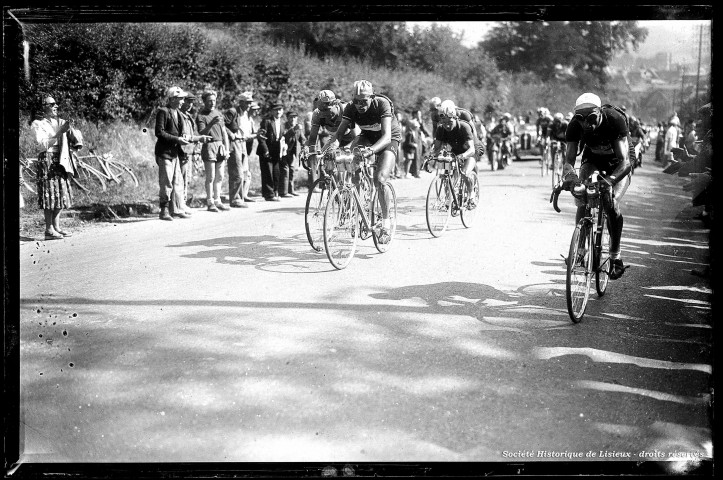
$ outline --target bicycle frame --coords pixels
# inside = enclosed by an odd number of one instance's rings
[[[436,175],[440,176],[442,180],[448,187],[450,191],[454,193],[452,206],[458,210],[462,208],[461,201],[466,175],[462,169],[462,165],[449,153],[443,150],[436,158],[431,158],[427,161],[435,161]]]

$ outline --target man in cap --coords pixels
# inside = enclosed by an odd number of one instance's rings
[[[285,127],[284,137],[287,150],[281,161],[286,164],[288,169],[288,194],[295,196],[299,195],[295,190],[294,179],[297,168],[298,158],[305,140],[302,127],[298,122],[298,114],[290,110],[287,114],[287,121]]]
[[[315,147],[320,133],[324,133],[323,138],[319,138],[321,147],[325,147],[329,140],[331,134],[336,132],[342,120],[342,114],[348,103],[339,100],[332,90],[321,90],[317,96],[316,107],[312,113],[310,133],[306,141],[305,148]],[[338,139],[338,146],[343,147],[349,145],[354,139],[360,130],[351,123]],[[310,174],[313,177],[309,185],[310,189],[316,179],[317,167],[317,163],[316,155],[310,156]]]
[[[271,114],[261,122],[258,134],[258,145],[257,150],[260,165],[262,186],[262,195],[266,201],[279,201],[279,196],[292,197],[286,193],[288,178],[288,171],[284,172],[284,168],[280,165],[282,153],[284,132],[281,118],[284,112],[284,107],[282,103],[276,102],[271,105]]]
[[[186,94],[178,86],[171,86],[166,93],[167,101],[166,106],[158,108],[155,125],[155,133],[157,140],[154,151],[159,169],[159,202],[160,208],[159,219],[171,221],[174,216],[178,218],[188,218],[183,201],[183,176],[181,170],[180,159],[185,156],[182,147],[190,143],[185,134],[193,132],[184,132],[183,128],[184,124],[179,108],[183,102]],[[168,205],[172,200],[173,206]]]
[[[248,189],[246,185],[250,183],[250,172],[248,166],[248,156],[246,146],[246,136],[249,132],[247,108],[253,100],[250,92],[243,92],[240,97],[238,107],[229,109],[224,112],[224,121],[230,144],[230,154],[228,162],[229,184],[229,196],[230,206],[234,208],[247,208],[246,200]],[[245,123],[246,131],[242,127],[242,123]]]
[[[184,100],[179,109],[182,115],[184,136],[190,143],[181,147],[185,155],[180,161],[183,180],[183,210],[186,215],[191,215],[191,211],[188,205],[188,192],[193,166],[200,156],[201,145],[213,138],[207,135],[199,135],[195,118],[195,107],[194,103],[196,96],[192,93],[186,92]]]
[[[383,96],[374,94],[372,84],[366,80],[355,81],[352,88],[353,100],[344,110],[341,123],[329,142],[332,143],[343,135],[351,125],[358,125],[361,132],[352,143],[352,147],[367,147],[363,154],[376,156],[376,168],[373,179],[378,192],[383,192],[383,185],[389,178],[396,163],[401,140],[401,128],[393,111],[391,102]],[[391,239],[391,223],[386,195],[379,196],[382,213],[382,226],[379,236],[380,243],[388,243]],[[354,182],[358,183],[358,171],[354,176]]]
[[[594,93],[584,93],[576,100],[573,117],[566,131],[566,162],[563,168],[563,187],[570,190],[580,181],[574,167],[580,142],[585,145],[580,168],[580,178],[586,179],[597,169],[612,185],[612,202],[602,202],[608,217],[608,225],[610,236],[610,257],[612,261],[609,274],[611,279],[618,279],[622,276],[626,268],[622,262],[620,248],[623,226],[623,217],[620,210],[620,201],[630,183],[630,164],[628,156],[628,126],[625,117],[614,108],[608,105],[602,107],[600,98]],[[576,223],[584,216],[585,206],[581,200],[575,199],[577,207]]]

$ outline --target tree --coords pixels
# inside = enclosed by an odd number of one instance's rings
[[[628,52],[630,47],[636,50],[647,35],[647,29],[639,27],[635,21],[586,21],[582,22],[506,22],[490,31],[484,41],[479,44],[497,63],[500,69],[516,73],[533,70],[542,80],[552,79],[555,74],[555,65],[559,64],[572,67],[574,73],[584,82],[593,81],[601,86],[606,83],[605,69],[617,52],[623,51]]]

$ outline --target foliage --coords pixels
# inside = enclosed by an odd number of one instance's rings
[[[545,81],[555,77],[555,65],[570,66],[579,78],[579,86],[590,85],[593,79],[600,86],[604,86],[606,79],[605,68],[616,53],[622,51],[628,51],[629,46],[636,50],[647,35],[647,29],[638,27],[635,21],[606,22],[600,21],[568,22],[526,22],[504,22],[489,33],[485,41],[480,42],[479,48],[485,49],[497,62],[500,69],[511,72],[519,72],[532,71]]]

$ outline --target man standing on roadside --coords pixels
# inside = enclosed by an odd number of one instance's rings
[[[249,192],[252,180],[249,161],[251,153],[251,148],[256,137],[256,128],[252,117],[251,108],[254,102],[250,91],[245,91],[240,97],[238,111],[239,116],[238,120],[239,128],[243,136],[243,140],[246,145],[241,174],[242,184],[242,197],[245,202],[256,202],[249,196]]]
[[[262,194],[266,201],[279,201],[279,196],[292,197],[286,193],[286,182],[288,182],[288,174],[284,175],[280,166],[284,130],[281,118],[284,112],[283,103],[274,103],[271,107],[271,114],[261,122],[258,134],[259,140],[257,150],[261,170]]]
[[[154,151],[159,169],[159,203],[160,209],[159,218],[163,220],[172,221],[174,216],[178,218],[189,218],[184,209],[182,203],[183,179],[180,164],[180,159],[184,154],[181,147],[190,143],[184,136],[182,115],[179,110],[185,94],[178,86],[172,86],[166,91],[167,101],[166,106],[158,109],[156,117],[155,132],[157,139]],[[169,210],[169,202],[172,198],[174,203],[173,208],[174,215],[172,216]]]
[[[203,144],[201,155],[204,162],[205,174],[205,185],[207,197],[207,210],[212,212],[226,211],[230,209],[222,203],[221,192],[224,173],[224,162],[228,159],[230,146],[224,123],[223,113],[216,109],[217,93],[212,90],[207,90],[201,95],[205,107],[197,114],[197,127],[201,135],[209,135],[213,138],[208,142]]]
[[[244,135],[240,128],[239,119],[240,121],[240,104],[238,110],[232,107],[224,112],[224,125],[229,139],[230,147],[228,165],[229,183],[229,202],[231,207],[236,208],[247,208],[248,206],[245,202],[243,196],[243,179],[244,161],[247,156]]]
[[[182,115],[184,136],[190,143],[181,147],[185,155],[181,160],[181,171],[183,179],[183,212],[187,215],[191,215],[191,211],[188,205],[188,190],[192,173],[193,166],[200,154],[200,145],[212,139],[212,137],[199,135],[196,124],[195,117],[193,113],[196,97],[191,93],[186,92],[184,100],[179,109]]]

